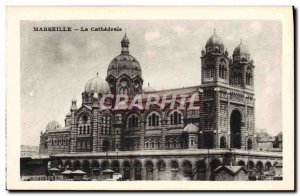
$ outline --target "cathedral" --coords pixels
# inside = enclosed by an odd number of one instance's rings
[[[268,170],[282,160],[282,154],[257,152],[257,140],[255,132],[255,117],[254,62],[247,47],[241,40],[230,56],[220,36],[215,31],[207,41],[205,47],[201,52],[201,69],[199,65],[199,78],[201,73],[201,85],[165,90],[157,90],[144,83],[142,71],[142,67],[139,62],[129,51],[130,42],[126,34],[121,41],[121,54],[112,59],[107,68],[107,75],[104,80],[96,74],[85,83],[82,94],[82,104],[78,105],[74,98],[71,103],[70,112],[66,115],[64,126],[54,120],[47,124],[45,131],[41,132],[39,150],[40,155],[48,155],[50,162],[50,167],[55,167],[63,171],[80,169],[92,177],[98,177],[103,170],[108,168],[123,175],[123,179],[140,180],[177,180],[181,177],[191,180],[214,180],[214,170],[221,165],[243,166],[248,170],[254,170],[257,174]],[[150,94],[158,95],[159,101],[148,108],[135,107],[128,109],[131,100],[137,96],[141,96],[142,104],[146,105],[146,97]],[[118,103],[121,107],[114,107],[117,103],[116,98],[118,94],[127,95],[129,99]],[[167,103],[162,107],[163,98],[174,99],[174,105]],[[185,96],[184,103],[177,95]],[[100,104],[101,100],[106,96],[104,103]],[[193,108],[189,107],[193,101]]]

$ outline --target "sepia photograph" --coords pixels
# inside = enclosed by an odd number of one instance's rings
[[[75,180],[83,184],[94,183],[130,183],[131,181],[149,183],[161,181],[170,185],[177,182],[195,183],[196,189],[204,183],[236,181],[232,184],[243,182],[260,184],[261,188],[266,183],[283,183],[292,179],[285,171],[295,163],[286,165],[287,156],[293,156],[292,151],[286,151],[294,148],[291,135],[295,134],[293,127],[286,128],[285,115],[293,115],[293,113],[285,113],[284,102],[286,95],[294,96],[286,93],[284,80],[293,82],[293,76],[287,79],[283,71],[288,67],[293,69],[293,64],[286,65],[285,55],[293,59],[292,53],[286,54],[284,47],[289,48],[284,41],[283,32],[287,29],[293,33],[292,26],[287,27],[281,20],[259,19],[203,19],[199,18],[157,19],[112,19],[99,17],[88,19],[21,19],[18,24],[19,34],[19,65],[13,65],[19,67],[19,140],[13,145],[20,154],[12,160],[19,162],[14,181],[22,183],[68,183],[71,187]],[[292,13],[292,9],[285,7],[283,13]],[[64,190],[54,184],[50,189]],[[7,127],[7,133],[15,131]],[[149,190],[141,185],[141,189]]]

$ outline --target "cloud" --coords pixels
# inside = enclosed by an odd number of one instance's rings
[[[148,42],[156,40],[160,38],[160,33],[157,31],[153,31],[155,32],[147,32],[145,35],[146,42],[147,40]]]

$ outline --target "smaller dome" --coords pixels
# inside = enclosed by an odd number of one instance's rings
[[[250,54],[248,49],[244,43],[243,45],[242,39],[240,43],[234,50],[233,55],[233,61],[236,62],[249,62],[250,60]]]
[[[242,43],[242,39],[240,43],[236,48],[235,47],[233,54],[236,55],[246,55],[250,54],[248,49],[245,44]]]
[[[219,53],[223,53],[224,51],[224,46],[223,41],[220,36],[217,35],[215,31],[214,30],[214,34],[207,40],[205,48],[206,50],[206,52]]]
[[[157,91],[151,87],[150,88],[150,84],[149,82],[147,87],[143,88],[143,92],[146,93]]]
[[[184,128],[184,132],[193,133],[198,133],[199,132],[199,128],[195,125],[192,123],[189,124]]]
[[[85,84],[84,92],[91,93],[91,92],[96,93],[105,93],[109,92],[109,88],[110,90],[108,83],[103,79],[98,76],[98,73],[97,76],[87,81],[86,86]]]
[[[46,127],[46,131],[53,130],[55,130],[62,127],[59,122],[58,122],[54,120],[50,122],[49,122]]]
[[[216,45],[221,45],[219,46],[224,45],[223,43],[223,39],[222,41],[221,37],[214,33],[208,40],[206,43],[206,47],[210,45],[213,45],[211,46]]]

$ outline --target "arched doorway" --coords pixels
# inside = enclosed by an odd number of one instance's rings
[[[192,180],[193,174],[192,169],[192,165],[190,161],[186,161],[182,164],[183,170],[183,176],[191,180]]]
[[[161,180],[165,179],[165,175],[164,177],[165,174],[166,166],[164,162],[165,161],[160,160],[160,162],[159,160],[157,164],[158,174],[158,180]]]
[[[226,140],[224,136],[223,135],[220,139],[220,148],[226,148],[227,147],[226,144]]]
[[[241,113],[237,110],[233,110],[235,111],[232,111],[230,119],[230,123],[231,139],[231,148],[235,148],[240,149],[241,147],[241,124],[242,118]]]
[[[107,140],[103,140],[103,149],[102,147],[103,152],[106,152],[110,150],[110,142]]]
[[[256,165],[256,173],[261,175],[262,173],[263,175],[263,163],[260,161],[258,161]]]
[[[211,161],[210,164],[210,175],[211,173],[210,178],[211,180],[215,180],[215,175],[214,171],[221,165],[221,162],[217,159],[215,159]]]
[[[245,162],[241,160],[238,162],[238,166],[242,166],[245,167]]]
[[[249,161],[248,164],[248,170],[253,170],[254,169],[254,165],[253,161]]]
[[[179,169],[179,165],[177,161],[171,161],[170,165],[171,167],[171,180],[177,180],[177,176]]]
[[[134,180],[142,180],[142,176],[141,171],[142,173],[142,166],[140,162],[138,161],[137,160],[134,164]]]
[[[69,160],[68,159],[65,163],[65,170],[72,170],[72,162]]]
[[[92,167],[91,165],[92,169],[92,172],[94,176],[99,176],[99,171],[100,165],[98,161],[94,160],[92,162]]]
[[[109,162],[106,160],[104,160],[101,164],[101,171],[103,171],[109,168]]]
[[[270,171],[270,170],[272,166],[270,162],[266,162],[265,167],[266,171]]]
[[[127,161],[126,160],[123,164],[123,179],[125,180],[129,180],[131,177],[130,173],[131,171],[131,166],[129,162]]]
[[[198,161],[196,164],[196,170],[197,174],[196,179],[199,180],[206,180],[206,165],[204,161]]]
[[[89,177],[90,175],[90,164],[88,160],[84,160],[82,166],[82,171],[86,172]]]
[[[117,173],[121,172],[120,171],[119,166],[120,168],[119,163],[117,160],[113,160],[115,161],[112,161],[111,165],[111,169]]]
[[[79,160],[78,160],[74,162],[74,170],[81,170],[81,164]]]
[[[152,162],[151,161],[147,161],[145,164],[146,170],[146,180],[153,180],[154,179],[153,176],[153,171],[154,167]]]

